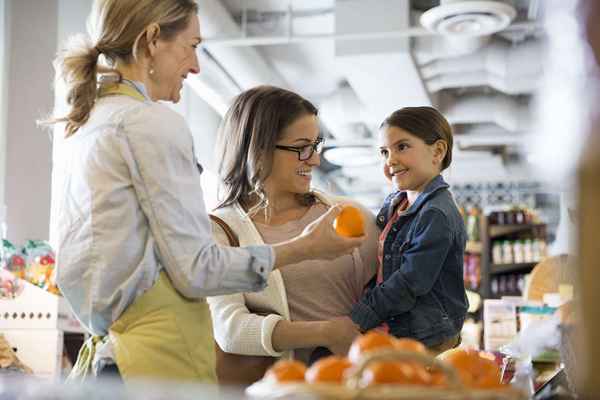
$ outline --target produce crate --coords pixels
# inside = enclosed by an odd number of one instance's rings
[[[357,365],[351,370],[343,384],[274,383],[266,380],[258,381],[246,389],[246,393],[250,398],[273,399],[303,399],[307,398],[351,400],[423,400],[427,399],[446,400],[527,400],[527,395],[522,392],[509,387],[498,389],[471,389],[463,386],[455,369],[451,366],[429,355],[398,350],[384,350],[370,353]],[[431,366],[441,371],[447,376],[448,386],[443,388],[439,387],[393,384],[361,387],[360,378],[367,365],[379,361],[400,361],[417,362],[429,367]]]

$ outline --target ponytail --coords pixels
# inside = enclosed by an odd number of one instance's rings
[[[66,122],[65,136],[68,137],[75,133],[88,119],[95,102],[97,91],[97,78],[96,80],[99,51],[94,47],[90,45],[89,41],[82,35],[78,35],[71,38],[65,50],[60,53],[54,62],[57,79],[64,81],[66,88],[66,99],[70,109],[65,117],[52,119],[43,123],[48,124],[52,124],[60,122]]]

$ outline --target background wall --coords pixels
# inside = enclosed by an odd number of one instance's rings
[[[5,150],[6,140],[6,122],[7,100],[7,79],[6,75],[7,71],[6,64],[7,57],[5,52],[8,47],[9,37],[9,27],[8,23],[9,21],[6,17],[7,10],[6,10],[8,1],[4,0],[0,0],[0,204],[4,204],[4,194],[5,190],[4,186],[5,182],[5,169],[6,165],[5,160],[6,154]]]
[[[6,53],[5,65],[7,69],[4,82],[6,86],[5,152],[4,183],[3,187],[4,199],[8,212],[8,235],[12,242],[20,243],[27,238],[48,238],[48,230],[50,195],[51,151],[51,142],[48,134],[36,126],[36,120],[49,113],[53,105],[53,97],[51,89],[54,74],[51,62],[56,52],[58,3],[56,0],[21,0],[17,1],[5,1],[5,18],[9,23],[4,49]]]

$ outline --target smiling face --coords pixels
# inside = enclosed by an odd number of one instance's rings
[[[187,27],[170,40],[157,39],[150,67],[154,71],[150,76],[148,87],[149,93],[153,100],[161,100],[170,101],[175,103],[180,100],[180,94],[183,84],[189,73],[193,74],[198,73],[200,69],[196,52],[197,47],[201,41],[198,18],[194,15],[188,22]]]
[[[320,155],[315,151],[309,159],[300,162],[297,152],[275,148],[273,155],[272,166],[271,173],[265,181],[265,189],[270,198],[308,193],[310,190],[313,168],[320,166]],[[312,145],[319,139],[319,128],[317,116],[312,114],[305,114],[298,118],[285,128],[276,144],[282,146],[286,146],[299,148]]]
[[[384,174],[395,186],[399,190],[407,191],[422,192],[426,185],[441,172],[441,163],[446,153],[447,146],[443,140],[439,140],[430,145],[420,138],[400,128],[393,126],[386,126],[381,130],[380,139],[380,153],[384,162]]]

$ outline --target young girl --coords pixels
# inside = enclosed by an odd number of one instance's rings
[[[430,107],[407,107],[394,112],[382,123],[380,152],[384,162],[384,174],[393,183],[397,190],[387,197],[377,217],[377,222],[382,230],[379,240],[379,266],[377,275],[361,299],[352,307],[351,318],[364,331],[382,326],[396,337],[412,337],[422,342],[434,351],[440,352],[460,344],[460,333],[468,306],[463,279],[463,256],[466,240],[466,234],[462,219],[446,183],[440,173],[451,164],[453,139],[450,125],[438,111]]]

